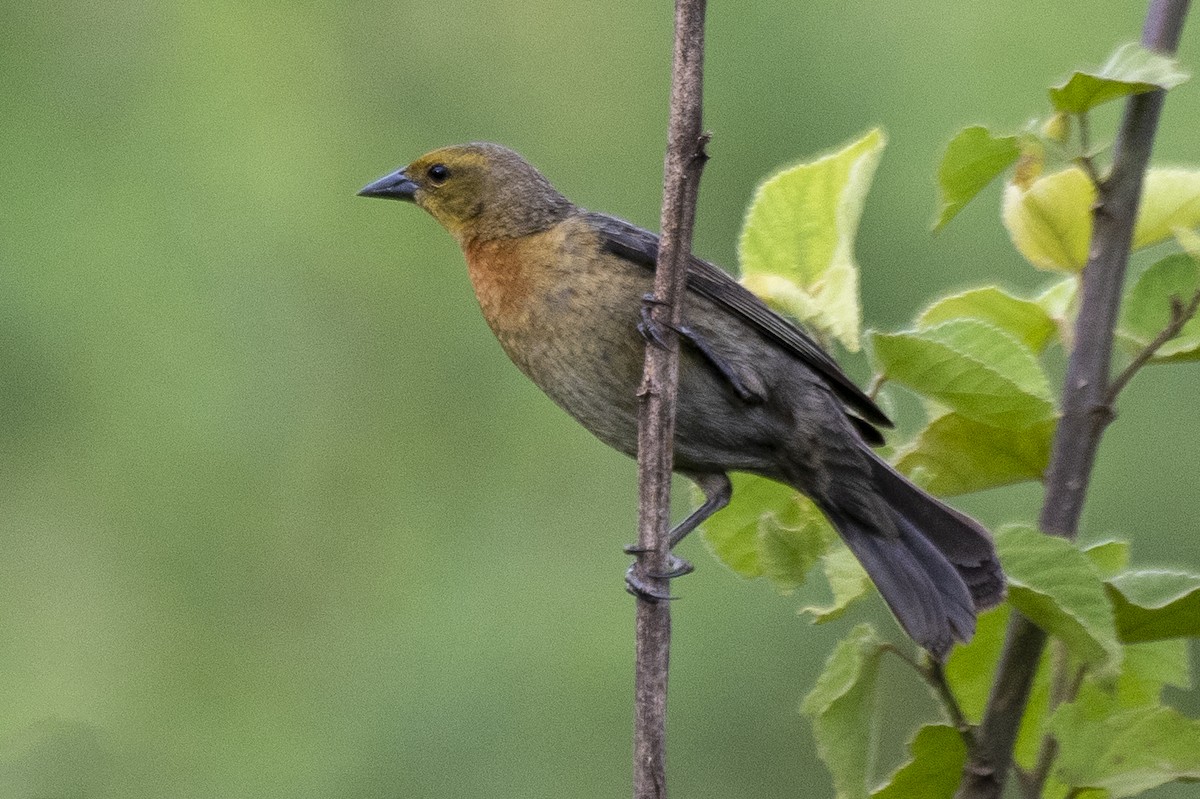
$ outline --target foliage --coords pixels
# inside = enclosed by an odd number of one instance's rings
[[[1167,781],[1200,779],[1200,724],[1161,702],[1163,686],[1191,686],[1185,639],[1200,637],[1200,574],[1130,567],[1130,543],[1116,538],[1086,547],[1019,524],[999,531],[995,541],[1010,585],[1007,603],[981,617],[974,640],[955,650],[943,669],[885,642],[871,625],[860,624],[836,647],[804,706],[840,797],[951,796],[965,756],[967,727],[982,716],[1009,614],[1017,609],[1047,632],[1054,643],[1039,667],[1017,741],[1016,760],[1046,796],[1130,796]],[[1020,297],[993,285],[970,289],[931,303],[907,330],[867,333],[877,392],[899,386],[922,399],[928,412],[924,427],[893,452],[896,467],[935,494],[953,495],[1044,478],[1060,403],[1045,370],[1048,353],[1069,350],[1078,274],[1087,260],[1100,170],[1087,116],[1099,105],[1130,95],[1178,85],[1187,78],[1174,61],[1132,45],[1121,47],[1100,70],[1077,73],[1049,91],[1052,114],[1017,134],[999,134],[977,124],[953,137],[937,174],[942,200],[933,228],[941,229],[989,183],[1008,172],[1000,216],[1016,250],[1034,267],[1069,274],[1036,297]],[[763,183],[748,213],[741,248],[744,282],[783,309],[854,349],[859,339],[853,233],[884,139],[874,130],[831,156],[787,169]],[[704,532],[713,552],[743,577],[765,576],[789,594],[814,579],[827,587],[832,600],[800,608],[818,623],[835,618],[868,592],[869,581],[812,503],[761,478],[739,478],[736,511],[710,521]],[[1174,240],[1182,250],[1162,257],[1130,282],[1117,334],[1133,366],[1200,359],[1200,319],[1183,319],[1200,282],[1200,170],[1151,169],[1131,246],[1136,250]],[[958,728],[929,719],[914,733],[910,760],[873,791],[874,708],[879,658],[894,650],[938,691],[948,718],[962,721]]]

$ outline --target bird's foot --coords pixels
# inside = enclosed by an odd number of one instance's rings
[[[670,580],[689,574],[695,569],[690,562],[671,554],[666,572],[650,572],[643,576],[639,561],[635,561],[625,573],[626,590],[634,596],[651,601],[669,601],[677,598],[649,583],[646,577],[656,580]],[[624,549],[629,554],[639,554],[648,551],[643,548],[631,545]]]
[[[637,330],[647,342],[653,344],[661,349],[666,349],[667,345],[663,332],[664,328],[669,328],[670,326],[655,320],[653,316],[653,307],[658,306],[668,306],[666,302],[657,298],[653,293],[643,294],[640,312],[640,320],[637,326]]]

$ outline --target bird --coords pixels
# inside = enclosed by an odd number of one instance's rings
[[[872,450],[892,422],[802,327],[777,313],[718,266],[691,255],[679,332],[681,344],[673,470],[698,485],[705,501],[668,534],[671,548],[732,500],[731,472],[749,472],[789,486],[813,500],[865,569],[903,630],[934,657],[943,660],[956,642],[972,638],[978,613],[1005,598],[1005,580],[990,534],[980,523],[924,492]],[[475,142],[436,149],[360,189],[359,196],[407,201],[429,213],[459,243],[482,314],[511,361],[551,399],[605,444],[636,458],[639,398],[645,348],[658,334],[647,311],[660,237],[625,220],[578,207],[517,152],[496,143]],[[632,566],[626,577],[630,590],[649,599],[665,599],[640,582]],[[670,578],[691,571],[685,561],[673,560]]]

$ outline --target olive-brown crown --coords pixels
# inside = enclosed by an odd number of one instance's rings
[[[405,166],[404,173],[417,186],[412,200],[428,212],[463,244],[473,242],[518,237],[545,230],[575,212],[575,206],[555,189],[541,173],[514,151],[493,143],[470,143],[439,148]]]

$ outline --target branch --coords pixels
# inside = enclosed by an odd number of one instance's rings
[[[1142,367],[1146,365],[1162,346],[1179,334],[1184,326],[1195,316],[1200,307],[1200,291],[1197,291],[1186,306],[1178,296],[1172,297],[1170,322],[1130,363],[1110,385],[1105,399],[1108,406],[1112,406],[1120,393]]]
[[[668,145],[665,161],[661,235],[654,285],[655,302],[649,310],[662,329],[664,348],[647,344],[641,396],[638,444],[639,502],[638,566],[645,585],[665,597],[669,580],[659,576],[668,572],[671,471],[678,375],[679,342],[675,329],[680,326],[700,176],[706,158],[702,128],[702,85],[705,0],[676,0],[675,31]],[[671,625],[669,603],[639,596],[636,605],[636,670],[633,799],[663,799],[666,795],[665,760],[665,725]]]
[[[947,680],[941,663],[931,658],[924,665],[899,648],[889,643],[885,643],[881,647],[883,651],[891,653],[915,671],[922,680],[934,691],[951,721],[969,747],[973,741],[973,727],[967,719]]]
[[[1056,431],[1046,478],[1046,493],[1039,523],[1044,532],[1074,540],[1101,435],[1111,418],[1106,406],[1114,331],[1142,186],[1166,92],[1154,91],[1129,98],[1114,147],[1112,169],[1099,186],[1089,258],[1083,276],[1082,297],[1063,394],[1063,414]],[[963,772],[957,799],[996,799],[1001,795],[1012,761],[1013,747],[1047,635],[1018,612],[1013,613],[985,713]],[[1170,55],[1177,49],[1190,0],[1151,0],[1142,36],[1143,46]]]

